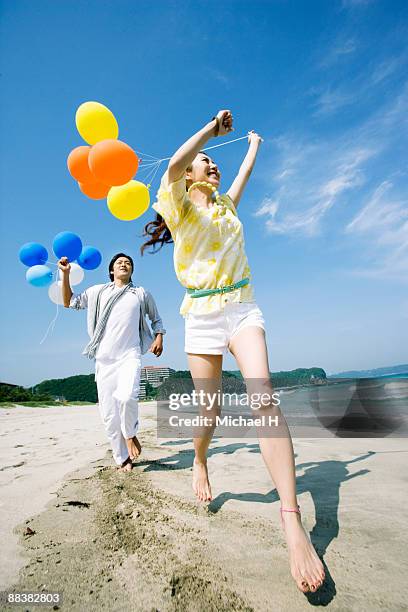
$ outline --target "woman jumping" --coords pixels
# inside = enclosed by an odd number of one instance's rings
[[[185,317],[185,348],[195,389],[216,394],[221,387],[223,355],[228,349],[234,357],[246,383],[248,393],[258,391],[273,393],[270,377],[263,316],[254,299],[250,271],[245,253],[242,223],[237,215],[237,208],[255,163],[261,137],[253,132],[248,133],[249,148],[235,179],[225,195],[219,195],[220,171],[216,164],[202,149],[210,138],[227,134],[232,130],[233,119],[230,111],[223,110],[179,148],[170,160],[167,171],[163,177],[154,208],[157,213],[156,220],[146,225],[145,234],[150,238],[142,247],[142,254],[146,247],[161,247],[164,243],[174,241],[174,262],[177,278],[187,290],[179,312]],[[279,435],[267,435],[258,432],[261,454],[281,499],[281,515],[289,551],[292,576],[301,592],[316,591],[324,580],[324,568],[302,525],[296,494],[294,454],[290,434],[283,416],[276,406],[270,405],[262,409],[280,418]],[[207,468],[207,453],[215,426],[203,427],[199,436],[194,437],[193,489],[199,501],[210,501],[212,497]],[[213,409],[213,416],[219,413],[219,405]]]

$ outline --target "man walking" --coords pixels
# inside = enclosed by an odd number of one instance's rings
[[[74,295],[69,283],[70,265],[66,257],[59,259],[58,266],[62,273],[62,294],[64,306],[79,310],[87,308],[87,327],[90,340],[83,353],[95,361],[95,378],[97,385],[100,414],[110,441],[114,459],[121,471],[129,471],[133,468],[132,461],[140,455],[141,449],[137,434],[139,422],[138,413],[138,402],[141,368],[141,355],[150,350],[158,357],[162,354],[164,329],[154,299],[143,287],[134,287],[131,277],[134,267],[132,258],[124,253],[118,253],[112,259],[109,265],[110,283],[92,286],[80,294]],[[146,314],[150,319],[152,332],[146,320]]]

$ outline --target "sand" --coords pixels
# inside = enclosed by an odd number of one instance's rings
[[[299,499],[306,526],[326,565],[327,581],[317,594],[304,596],[296,588],[289,573],[285,543],[279,520],[279,503],[260,456],[256,440],[214,439],[209,460],[214,499],[209,506],[196,505],[191,492],[192,441],[156,440],[153,404],[144,404],[140,410],[144,416],[142,429],[143,455],[130,476],[115,471],[96,407],[20,408],[0,411],[2,422],[0,477],[3,519],[0,524],[2,541],[1,589],[63,591],[63,610],[169,611],[272,610],[295,612],[319,604],[333,610],[407,610],[404,588],[407,566],[405,515],[406,495],[406,441],[402,439],[295,439]],[[28,526],[35,534],[23,536]]]

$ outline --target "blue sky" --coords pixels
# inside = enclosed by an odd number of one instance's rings
[[[183,320],[177,312],[184,292],[174,276],[171,246],[154,256],[138,257],[142,227],[152,216],[150,212],[132,223],[121,222],[109,214],[105,201],[93,202],[80,193],[66,168],[66,156],[73,147],[83,144],[74,124],[75,109],[84,101],[97,100],[110,107],[119,122],[120,138],[136,149],[165,158],[221,108],[230,108],[234,113],[236,138],[255,128],[265,139],[252,177],[240,206],[256,297],[266,319],[271,370],[321,366],[328,372],[376,367],[406,362],[408,341],[408,182],[406,148],[408,125],[408,3],[376,0],[288,1],[136,1],[120,0],[34,1],[10,0],[1,2],[2,149],[1,154],[1,315],[2,329],[1,380],[28,385],[44,379],[91,372],[93,365],[80,355],[86,340],[85,314],[60,309],[55,328],[43,344],[39,343],[56,311],[45,290],[33,288],[25,282],[25,268],[18,260],[18,248],[27,241],[39,241],[50,250],[54,234],[70,229],[101,250],[105,259],[98,270],[88,273],[78,289],[104,281],[110,255],[123,250],[136,257],[135,281],[153,292],[167,328],[166,353],[159,361],[149,355],[145,361],[185,369]],[[228,187],[247,148],[243,140],[212,152],[222,171],[225,191]],[[224,367],[236,367],[229,356]],[[157,177],[151,195],[159,187]]]

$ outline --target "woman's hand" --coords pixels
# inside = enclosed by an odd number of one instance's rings
[[[71,268],[70,264],[67,257],[63,257],[59,259],[58,263],[58,267],[61,271],[63,274],[67,274],[69,275]]]
[[[215,136],[222,136],[227,134],[233,130],[233,118],[230,110],[222,110],[217,113],[216,117],[219,128]]]
[[[248,132],[248,140],[249,144],[254,144],[258,145],[264,141],[260,135],[258,134],[253,130],[252,130]]]

